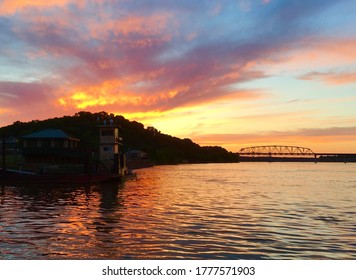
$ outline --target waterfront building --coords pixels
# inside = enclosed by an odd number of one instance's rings
[[[106,125],[106,121],[104,125],[98,125],[100,138],[99,139],[99,162],[100,160],[99,172],[105,172],[118,174],[123,175],[127,172],[125,156],[122,152],[122,139],[119,135],[119,127],[111,122],[109,125]]]
[[[21,137],[22,143],[22,154],[24,158],[25,162],[38,162],[61,163],[67,162],[71,163],[75,163],[80,161],[80,156],[79,145],[80,141],[78,138],[71,136],[59,129],[47,129],[31,133]]]
[[[0,142],[0,151],[4,150],[3,149],[3,145],[5,146],[4,151],[5,154],[10,155],[17,155],[19,151],[18,141],[19,143],[19,141],[17,137],[10,136],[0,140],[3,140],[1,141]]]

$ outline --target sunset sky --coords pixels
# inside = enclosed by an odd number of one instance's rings
[[[71,115],[80,111],[100,112],[105,111],[141,122],[146,126],[153,126],[164,133],[183,138],[189,138],[202,145],[220,145],[233,152],[248,146],[277,144],[309,147],[316,152],[356,152],[356,1],[348,0],[157,0],[0,0],[0,127],[18,121],[26,121]]]

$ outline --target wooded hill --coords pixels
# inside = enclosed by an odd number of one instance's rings
[[[69,134],[81,140],[81,146],[83,149],[94,150],[98,148],[98,130],[97,125],[102,124],[106,120],[108,125],[111,118],[115,125],[119,125],[120,129],[120,134],[123,139],[123,151],[138,150],[147,153],[149,158],[153,163],[158,164],[195,163],[237,162],[237,156],[221,147],[216,146],[203,147],[193,142],[189,139],[182,139],[165,134],[152,127],[145,128],[143,124],[135,121],[130,121],[119,115],[110,114],[105,112],[93,113],[82,111],[72,116],[66,116],[44,120],[43,121],[35,120],[28,122],[15,121],[12,125],[0,128],[0,135],[19,137],[33,132],[45,129],[60,129]]]

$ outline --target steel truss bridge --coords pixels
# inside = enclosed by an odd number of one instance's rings
[[[285,146],[273,145],[271,146],[260,146],[248,147],[240,149],[239,153],[237,154],[240,156],[262,156],[266,157],[277,156],[282,156],[305,157],[315,157],[316,154],[309,148],[294,146]]]
[[[258,146],[242,148],[237,154],[240,159],[267,159],[269,160],[273,158],[278,159],[304,159],[308,161],[314,159],[316,163],[318,160],[324,161],[332,161],[332,159],[345,162],[350,161],[356,162],[356,154],[350,153],[317,153],[313,152],[310,148],[294,146],[271,145],[267,146]]]

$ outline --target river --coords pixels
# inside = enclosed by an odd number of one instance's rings
[[[137,179],[129,181],[119,186],[77,186],[73,187],[53,186],[0,186],[0,259],[284,259],[356,259],[356,163],[251,163],[245,162],[233,164],[195,164],[163,166],[137,170]]]

